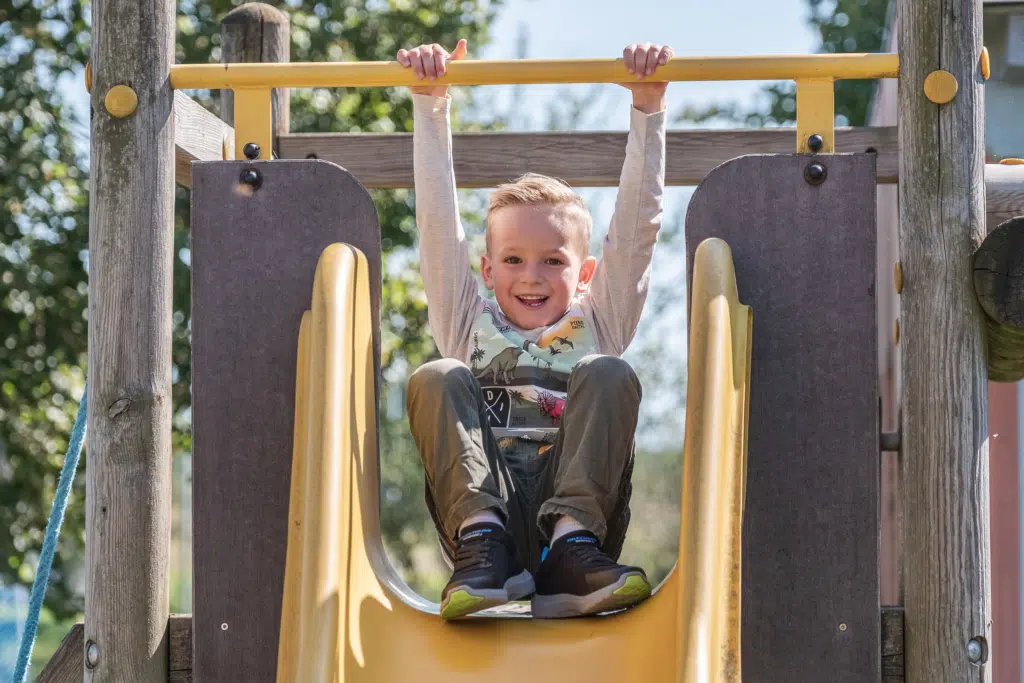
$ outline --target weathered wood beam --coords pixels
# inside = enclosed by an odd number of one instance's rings
[[[602,187],[618,185],[625,152],[626,132],[562,132],[534,133],[506,132],[502,133],[458,133],[453,136],[456,180],[462,188],[493,187],[529,171],[555,176],[576,187]],[[413,183],[412,134],[287,134],[279,137],[280,157],[285,158],[318,158],[334,162],[356,175],[365,186],[372,189],[412,188]],[[796,143],[795,129],[700,130],[670,131],[667,136],[666,183],[670,185],[697,185],[713,168],[735,157],[755,153],[793,153]],[[836,131],[837,152],[863,152],[871,148],[878,152],[878,182],[896,183],[898,164],[896,128],[880,128],[841,128]]]
[[[993,675],[987,662],[991,633],[988,423],[985,317],[973,290],[972,255],[985,234],[986,206],[984,190],[984,100],[980,61],[982,46],[982,3],[976,0],[915,0],[900,3],[898,38],[901,68],[899,94],[900,208],[900,245],[904,287],[902,294],[902,463],[906,677],[908,683],[963,682],[988,683]],[[959,87],[950,101],[936,104],[925,95],[925,79],[940,70],[955,78]]]
[[[196,161],[223,160],[225,145],[229,156],[234,144],[234,133],[232,128],[181,91],[174,92],[175,177],[177,184],[191,189],[191,162]]]
[[[168,678],[167,641],[171,515],[171,380],[173,225],[175,178],[173,93],[168,79],[175,48],[175,2],[171,0],[94,0],[92,5],[91,176],[89,250],[88,413],[86,488],[85,622],[86,655],[85,680],[97,683],[166,683]],[[110,99],[114,111],[107,110],[108,94],[116,85],[121,96]]]
[[[1024,379],[1024,209],[1019,216],[1003,223],[990,232],[976,253],[974,259],[974,284],[978,299],[988,318],[988,371],[990,380],[1011,382]]]
[[[290,61],[290,24],[287,15],[269,4],[255,2],[243,4],[230,12],[221,20],[221,63],[281,63]],[[290,131],[290,89],[275,89],[271,91],[272,127],[275,138]],[[229,126],[234,124],[234,91],[224,88],[221,92],[221,117]]]

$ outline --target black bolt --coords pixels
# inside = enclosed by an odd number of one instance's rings
[[[243,148],[243,153],[248,160],[255,160],[259,158],[261,150],[260,146],[258,144],[250,142],[245,144]]]
[[[241,174],[240,179],[241,183],[248,185],[254,190],[258,189],[260,187],[262,180],[261,174],[254,169],[245,169]]]
[[[806,182],[812,185],[819,185],[823,183],[827,176],[827,169],[821,163],[811,163],[805,168],[804,175]]]
[[[820,152],[823,147],[824,141],[821,135],[817,134],[812,134],[808,139],[808,147],[811,151],[815,153]]]

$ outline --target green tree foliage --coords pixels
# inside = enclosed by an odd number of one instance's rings
[[[87,343],[86,325],[88,246],[86,123],[75,119],[60,79],[81,78],[90,47],[90,4],[57,0],[15,0],[0,9],[0,284],[0,525],[10,533],[0,533],[0,583],[30,583],[61,462],[83,384]],[[291,18],[293,61],[391,60],[399,46],[433,41],[452,46],[461,37],[477,48],[486,42],[488,27],[503,0],[289,0],[278,5]],[[293,131],[410,131],[412,126],[411,102],[406,89],[295,90],[291,99]],[[190,401],[188,201],[184,190],[179,190],[176,212],[173,368],[176,452],[190,447],[188,409]],[[396,321],[384,335],[384,369],[397,362],[415,366],[435,350],[426,333],[425,305],[414,266],[384,284],[384,318]],[[180,0],[177,18],[177,61],[195,63],[219,60],[219,19],[239,3],[228,0]],[[80,472],[65,524],[47,603],[58,616],[79,612],[82,598],[76,594],[72,570],[81,566],[84,536],[84,478]],[[414,241],[414,213],[409,192],[375,192],[387,258]],[[218,111],[219,97],[206,91],[188,93],[213,111]],[[391,483],[405,495],[412,475],[401,471]],[[385,518],[386,531],[398,538],[399,530]]]
[[[885,50],[890,0],[808,0],[810,13],[809,22],[819,33],[821,41],[818,51],[823,53],[879,52]],[[784,124],[795,121],[796,93],[794,83],[782,83],[765,86],[766,105],[751,111],[735,103],[721,103],[703,107],[686,107],[676,119],[681,121],[700,122],[712,120],[736,121],[752,127]],[[877,81],[867,80],[843,80],[836,83],[835,111],[838,125],[860,126],[865,124]]]

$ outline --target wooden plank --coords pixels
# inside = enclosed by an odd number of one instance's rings
[[[701,241],[709,237],[722,237],[732,248],[741,300],[754,311],[747,484],[743,538],[743,681],[751,683],[816,680],[849,683],[879,680],[879,460],[878,359],[876,333],[875,156],[863,154],[820,157],[828,172],[825,182],[814,187],[803,176],[814,157],[792,154],[746,156],[716,169],[694,192],[685,221],[688,261]]]
[[[175,176],[177,184],[191,188],[191,165],[193,161],[205,161],[222,160],[225,143],[229,150],[233,149],[234,139],[233,129],[181,91],[174,91],[175,148]]]
[[[192,615],[172,615],[169,621],[169,670],[172,674],[187,671],[191,678],[193,642]]]
[[[84,665],[83,657],[84,643],[84,627],[83,623],[76,623],[62,641],[56,652],[52,656],[36,679],[35,683],[82,683],[84,675],[83,671]]]
[[[1024,165],[987,164],[985,170],[987,227],[989,231],[993,230],[999,225],[1012,218],[1024,215]]]
[[[898,25],[901,72],[899,93],[900,195],[900,245],[904,282],[901,323],[903,372],[902,417],[904,592],[907,681],[915,683],[992,681],[992,666],[980,666],[969,659],[968,644],[974,638],[981,646],[981,663],[986,661],[991,635],[988,420],[985,320],[972,286],[972,255],[985,236],[986,206],[984,191],[984,83],[979,73],[979,55],[982,49],[982,3],[975,0],[918,0],[902,3]],[[939,68],[954,75],[960,87],[951,102],[938,105],[927,99],[922,88],[926,78]]]
[[[290,25],[288,17],[274,6],[258,2],[249,2],[236,7],[221,20],[221,45],[222,63],[285,63],[290,61]],[[285,88],[271,90],[272,127],[275,138],[290,131],[290,90]],[[234,92],[230,89],[221,89],[221,118],[231,126],[234,121]]]
[[[370,264],[375,340],[378,358],[381,262],[377,210],[369,195],[350,174],[327,162],[283,160],[253,162],[250,167],[262,174],[258,190],[239,184],[239,162],[198,163],[193,170],[196,181],[192,194],[192,319],[194,474],[193,479],[193,574],[195,661],[194,678],[200,683],[274,681],[287,543],[298,329],[303,311],[311,305],[314,272],[322,251],[330,244],[344,241],[364,251]]]
[[[905,679],[904,652],[904,613],[902,607],[883,607],[881,611],[881,645],[882,683],[902,683]]]
[[[577,187],[617,186],[624,159],[626,132],[577,132],[507,133],[458,133],[453,135],[456,179],[460,187],[493,187],[529,171],[556,176]],[[345,168],[370,189],[409,188],[413,185],[412,134],[334,134],[290,134],[279,137],[280,155],[285,158],[318,158],[331,161]],[[709,171],[732,158],[751,153],[792,153],[796,146],[795,129],[774,129],[669,131],[667,135],[666,184],[671,185],[697,185]],[[870,148],[878,152],[878,182],[895,183],[897,175],[896,129],[892,127],[877,128],[841,128],[836,130],[837,152],[864,152]]]
[[[85,639],[97,645],[98,661],[85,669],[85,680],[106,683],[164,683],[167,679],[167,636],[171,518],[171,352],[174,179],[175,171],[173,101],[168,75],[175,53],[175,3],[171,0],[95,0],[92,10],[91,166],[88,328],[88,421],[86,482]],[[130,84],[137,96],[139,108],[122,119],[108,113],[103,100],[114,85]]]
[[[83,665],[84,627],[83,623],[76,623],[71,629],[37,678],[35,683],[81,683],[84,679]],[[169,638],[169,682],[183,682],[192,680],[192,615],[171,615],[168,622]]]

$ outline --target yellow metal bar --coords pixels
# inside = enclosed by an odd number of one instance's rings
[[[181,89],[352,87],[412,86],[420,84],[411,71],[394,62],[347,62],[343,63],[219,64],[173,65],[170,76],[172,87]],[[898,55],[862,53],[782,56],[706,57],[675,57],[658,71],[659,78],[671,81],[794,80],[819,78],[852,79],[895,78],[899,72]],[[574,59],[568,60],[465,61],[449,64],[447,75],[434,83],[454,85],[544,84],[549,83],[618,83],[636,79],[626,71],[623,59]]]
[[[834,115],[834,80],[830,78],[809,78],[797,80],[797,153],[806,153],[814,151],[822,153],[833,153],[835,148]],[[820,149],[811,149],[808,140],[813,135],[820,135],[823,143]]]
[[[234,154],[236,160],[247,159],[243,151],[246,143],[254,143],[260,146],[259,158],[267,160],[272,158],[273,137],[271,119],[271,88],[237,88],[234,94],[235,147]]]

